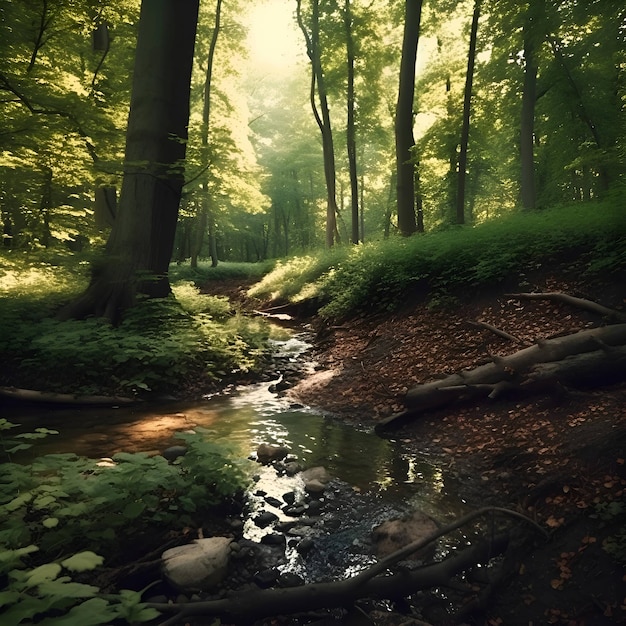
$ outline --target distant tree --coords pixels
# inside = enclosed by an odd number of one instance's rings
[[[61,313],[61,317],[103,316],[117,323],[125,310],[135,304],[138,295],[150,297],[166,297],[170,292],[168,274],[184,177],[184,164],[189,113],[189,95],[199,0],[142,0],[130,111],[127,128],[123,183],[117,216],[106,246],[105,257],[94,268],[91,282],[85,293]]]
[[[405,16],[399,84],[395,123],[397,184],[397,202],[398,226],[401,234],[408,237],[419,230],[423,230],[423,224],[416,220],[415,172],[412,153],[415,142],[413,129],[414,121],[413,107],[414,103],[416,57],[420,31],[422,0],[405,0]]]
[[[327,192],[326,227],[326,247],[332,247],[338,238],[337,219],[337,211],[336,172],[334,142],[325,73],[322,64],[320,40],[320,5],[319,0],[311,0],[311,13],[309,27],[305,22],[303,14],[301,0],[297,0],[297,15],[298,23],[306,42],[307,54],[311,62],[311,81],[310,100],[313,113],[321,134],[324,160],[324,169]],[[319,108],[316,100],[316,94],[319,101]]]
[[[463,115],[460,144],[458,164],[458,172],[456,202],[456,220],[457,224],[461,224],[465,223],[465,213],[467,161],[470,126],[471,107],[473,83],[474,69],[476,54],[478,25],[481,7],[481,0],[475,0],[474,8],[471,27],[465,87],[464,92]]]
[[[355,112],[355,45],[353,29],[353,18],[350,0],[344,0],[344,20],[346,43],[347,89],[347,117],[346,138],[349,169],[351,197],[351,240],[353,244],[359,244],[359,189],[357,163]]]

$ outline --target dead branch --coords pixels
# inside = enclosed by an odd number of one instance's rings
[[[444,561],[414,570],[402,570],[397,573],[380,576],[404,557],[481,516],[494,512],[512,516],[524,520],[547,536],[544,530],[527,517],[512,510],[495,507],[486,507],[471,513],[425,537],[404,547],[352,578],[328,583],[315,583],[293,588],[260,590],[235,594],[228,598],[218,600],[175,604],[147,603],[150,607],[165,613],[176,613],[160,625],[170,626],[191,616],[218,616],[228,619],[241,620],[260,619],[267,616],[307,612],[323,608],[331,608],[349,605],[356,600],[363,597],[393,599],[413,594],[416,590],[448,585],[454,576],[478,563],[487,561],[505,550],[508,544],[508,535],[501,535],[490,541],[483,541],[459,552]]]
[[[622,322],[626,322],[626,313],[609,308],[587,299],[580,298],[559,292],[547,292],[545,293],[521,293],[505,294],[505,297],[529,300],[538,300],[543,299],[562,303],[598,314],[611,320]]]
[[[447,376],[441,379],[415,386],[408,391],[405,398],[406,411],[393,415],[378,422],[375,430],[380,431],[407,418],[414,417],[426,411],[440,408],[455,403],[496,397],[506,391],[535,392],[544,391],[552,384],[561,384],[584,387],[618,380],[626,375],[626,370],[623,366],[624,358],[622,347],[626,345],[626,323],[585,330],[573,334],[538,341],[535,345],[523,349],[505,357],[493,357],[492,362]]]
[[[481,328],[485,328],[498,336],[518,344],[524,345],[525,342],[519,338],[504,331],[486,322],[480,321],[469,321],[470,325]]]
[[[26,402],[34,402],[60,404],[83,405],[97,405],[112,406],[122,404],[129,404],[138,402],[138,400],[132,398],[116,396],[84,395],[65,394],[50,392],[43,392],[34,390],[11,387],[0,387],[0,396],[2,396]]]

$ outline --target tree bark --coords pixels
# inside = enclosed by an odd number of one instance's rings
[[[475,0],[470,36],[470,40],[464,97],[463,116],[458,164],[456,204],[456,224],[465,224],[465,193],[467,170],[467,164],[470,124],[471,108],[471,101],[477,42],[478,24],[480,16],[481,6],[481,0]]]
[[[184,164],[189,113],[189,95],[199,0],[142,0],[126,146],[124,174],[118,211],[100,266],[94,266],[92,280],[85,294],[60,313],[62,318],[96,315],[118,322],[124,310],[134,305],[138,293],[150,297],[166,297],[170,292],[168,268],[172,253],[179,205],[184,178]]]
[[[538,50],[537,41],[542,41],[537,31],[543,25],[536,23],[542,20],[543,16],[542,6],[545,0],[532,0],[526,14],[523,30],[523,49],[525,65],[522,98],[522,107],[520,125],[521,199],[523,208],[528,210],[536,208],[535,168],[534,159],[534,131],[535,107],[537,96],[537,77],[538,71],[537,54]]]
[[[415,191],[414,168],[412,150],[415,143],[413,128],[414,119],[413,111],[415,84],[415,73],[417,52],[420,30],[422,0],[405,0],[405,16],[399,84],[395,123],[396,166],[397,176],[397,202],[398,224],[400,232],[403,236],[409,236],[416,232],[417,226],[415,211]]]
[[[351,194],[351,239],[353,244],[358,244],[360,239],[359,234],[359,195],[357,166],[356,143],[355,104],[355,70],[354,66],[355,58],[355,49],[353,29],[353,21],[350,0],[345,0],[344,9],[344,22],[346,38],[347,73],[347,125],[346,132]]]
[[[302,15],[301,0],[297,0],[297,20],[306,42],[307,54],[311,62],[311,76],[310,99],[312,110],[322,138],[324,170],[327,194],[326,229],[326,247],[332,247],[338,238],[337,219],[338,208],[336,198],[336,172],[334,143],[325,77],[321,61],[321,54],[319,38],[319,0],[312,0],[311,32],[307,30]],[[316,88],[319,101],[319,110],[315,98]]]

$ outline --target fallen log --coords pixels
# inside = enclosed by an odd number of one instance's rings
[[[413,570],[401,570],[396,573],[384,575],[392,565],[444,535],[487,513],[499,512],[522,519],[532,525],[547,536],[544,530],[526,517],[513,511],[496,507],[486,507],[475,511],[390,555],[354,577],[335,582],[307,584],[303,586],[283,589],[270,589],[237,593],[225,599],[174,604],[146,603],[149,607],[165,613],[176,613],[173,617],[161,622],[161,626],[171,626],[192,616],[219,617],[226,620],[249,622],[271,616],[308,612],[323,608],[347,607],[359,598],[398,599],[410,595],[421,589],[450,586],[454,576],[480,563],[484,563],[503,553],[508,544],[508,534],[502,534],[460,551],[444,561]]]
[[[125,405],[138,402],[132,398],[116,396],[63,394],[11,387],[0,387],[0,396],[6,397],[16,400],[27,402],[49,403],[54,404],[115,406],[121,404]]]
[[[585,386],[626,376],[623,348],[626,344],[626,323],[585,330],[573,334],[540,341],[531,346],[504,357],[496,357],[489,363],[411,388],[404,397],[406,410],[380,421],[375,428],[379,431],[427,411],[465,401],[496,397],[504,392],[514,390],[524,391],[545,390],[546,385],[559,383],[564,385]]]

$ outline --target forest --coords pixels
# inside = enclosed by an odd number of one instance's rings
[[[0,407],[0,620],[4,624],[375,624],[383,626],[621,623],[626,617],[626,498],[626,207],[626,10],[619,0],[23,0],[0,5]],[[198,558],[203,572],[181,582],[175,561],[194,544],[212,552]],[[241,416],[248,411],[250,438],[238,440]]]

